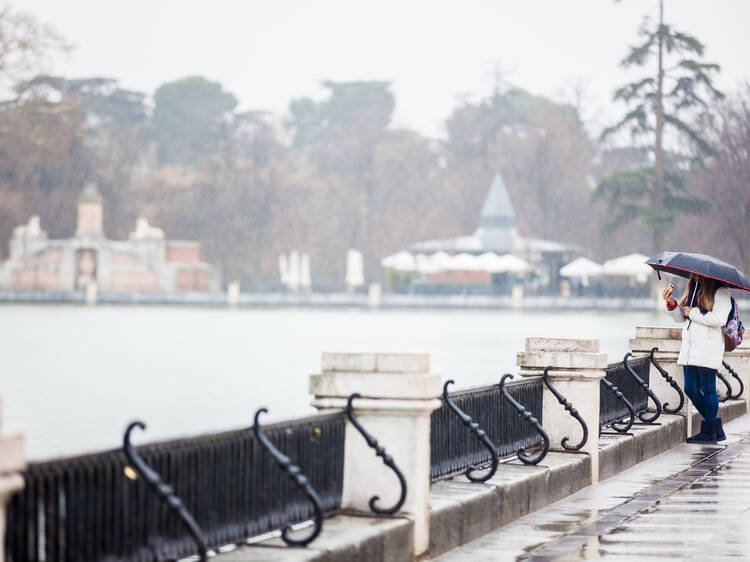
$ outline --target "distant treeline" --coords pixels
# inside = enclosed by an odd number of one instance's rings
[[[577,108],[512,87],[499,88],[490,96],[458,105],[446,121],[446,139],[437,140],[391,125],[396,101],[387,82],[326,82],[323,99],[293,99],[286,115],[237,110],[237,99],[220,84],[198,76],[163,84],[151,95],[121,89],[116,80],[103,78],[69,79],[36,73],[32,79],[14,80],[14,96],[0,105],[0,239],[5,253],[12,228],[38,213],[51,237],[69,237],[74,231],[76,197],[86,181],[96,181],[105,200],[105,233],[113,238],[125,238],[141,215],[166,231],[168,237],[201,240],[205,259],[219,266],[225,279],[241,279],[245,285],[278,278],[278,254],[295,249],[310,254],[314,282],[343,282],[346,249],[362,250],[370,280],[380,277],[379,259],[418,240],[469,234],[476,228],[481,205],[496,169],[502,171],[517,213],[518,228],[523,235],[562,241],[590,249],[592,257],[601,259],[635,251],[650,252],[652,236],[640,222],[604,232],[612,210],[591,197],[600,179],[616,170],[643,169],[651,164],[650,150],[641,146],[600,141],[587,131]],[[701,121],[716,150],[693,165],[684,153],[673,159],[686,191],[709,202],[699,215],[684,217],[667,236],[667,247],[707,251],[746,267],[750,238],[750,94],[746,91],[709,109],[712,119]],[[7,24],[8,12],[0,14],[0,27]]]

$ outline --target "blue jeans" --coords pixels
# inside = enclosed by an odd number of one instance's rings
[[[704,367],[687,365],[683,367],[684,379],[684,389],[689,398],[706,421],[716,421],[718,412],[719,402],[718,395],[716,389],[716,378],[717,370]]]

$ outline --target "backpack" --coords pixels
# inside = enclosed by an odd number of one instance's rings
[[[738,307],[734,298],[732,296],[731,301],[732,306],[725,325],[722,329],[725,347],[725,352],[731,352],[742,342],[745,329],[742,322],[739,317]]]

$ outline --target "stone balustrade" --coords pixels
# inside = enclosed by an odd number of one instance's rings
[[[426,555],[430,546],[430,416],[441,404],[442,379],[439,375],[431,373],[429,355],[400,353],[323,353],[320,373],[310,376],[309,389],[313,396],[312,404],[321,412],[346,409],[349,395],[357,393],[361,396],[353,401],[353,411],[359,422],[393,458],[404,477],[407,487],[406,499],[396,516],[411,522],[411,556],[417,558]],[[600,384],[609,357],[599,349],[599,340],[574,338],[527,338],[523,350],[516,355],[521,377],[539,377],[547,367],[550,382],[580,414],[588,429],[588,439],[579,451],[567,451],[562,446],[563,437],[568,437],[571,443],[578,443],[582,436],[581,426],[546,386],[542,397],[543,423],[554,452],[574,454],[590,467],[589,482],[596,483],[600,476],[600,454],[605,446],[599,436]],[[400,491],[396,475],[378,458],[352,423],[346,423],[342,507],[348,515],[371,516],[370,503],[372,496],[379,496],[378,505],[389,506],[397,502]],[[647,355],[656,347],[655,358],[679,386],[683,387],[682,369],[676,364],[681,340],[680,328],[638,326],[628,346],[635,356]],[[22,435],[5,435],[0,425],[0,539],[3,538],[5,505],[10,495],[24,486],[21,474],[25,461]],[[750,402],[750,344],[745,344],[725,357],[742,379],[745,386],[743,411],[747,413]],[[679,396],[652,364],[650,375],[650,387],[662,403],[675,407]],[[672,415],[664,424],[675,426],[672,442],[678,439],[684,425],[686,434],[693,432],[691,407],[687,399],[676,414],[686,421]],[[610,440],[648,440],[660,430],[655,425],[624,436],[605,436]],[[491,483],[470,485],[494,499],[497,494],[491,491],[508,474],[497,476]],[[517,465],[508,465],[513,471],[534,470],[539,478],[545,467],[526,468]],[[553,455],[550,466],[575,457]],[[246,560],[255,560],[248,547]],[[584,469],[579,479],[586,485]],[[254,551],[261,554],[263,547],[257,546]],[[513,493],[507,492],[510,507]],[[616,472],[604,470],[605,477]]]

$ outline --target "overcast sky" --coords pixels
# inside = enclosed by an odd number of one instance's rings
[[[240,109],[260,109],[283,113],[293,97],[320,94],[320,81],[389,80],[397,100],[395,124],[441,136],[445,119],[459,100],[487,94],[492,88],[493,67],[499,63],[511,83],[558,100],[573,100],[574,85],[585,85],[586,118],[593,123],[613,119],[619,114],[609,103],[613,89],[627,78],[617,64],[634,40],[643,15],[657,16],[658,0],[485,0],[372,0],[368,2],[353,0],[127,0],[24,0],[13,5],[30,12],[59,30],[76,48],[55,72],[71,77],[106,76],[119,79],[124,87],[151,93],[162,83],[195,74],[219,81],[240,100]],[[707,46],[707,58],[723,65],[718,85],[731,92],[750,76],[748,57],[750,53],[750,0],[666,0],[666,21],[699,37]]]

